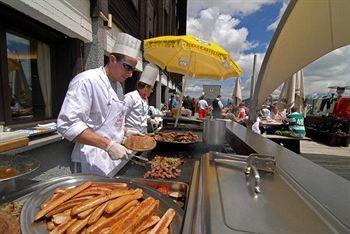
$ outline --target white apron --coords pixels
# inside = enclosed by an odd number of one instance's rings
[[[142,133],[147,134],[147,125],[148,111],[149,107],[148,104],[148,100],[146,100],[142,99],[138,91],[136,90],[126,94],[124,99],[126,106],[127,110],[126,111],[125,125],[130,128],[137,130]]]
[[[107,152],[99,148],[93,146],[80,144],[76,144],[73,150],[72,155],[72,160],[76,162],[81,162],[81,167],[82,173],[89,173],[101,175],[108,175],[122,160],[112,160],[109,156]],[[97,134],[108,138],[118,143],[122,142],[124,135],[125,113],[125,106],[124,101],[120,101],[117,96],[115,92],[109,84],[108,89],[109,96],[108,109],[109,107],[108,113],[102,125],[93,131]],[[105,74],[101,71],[99,75],[101,79],[106,78],[100,76],[105,76]]]

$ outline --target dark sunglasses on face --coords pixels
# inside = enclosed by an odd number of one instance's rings
[[[126,61],[122,60],[123,61],[119,61],[122,63],[123,67],[125,70],[126,71],[133,71],[136,69],[128,63]]]

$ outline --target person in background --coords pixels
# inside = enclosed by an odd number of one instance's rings
[[[147,122],[147,132],[149,133],[154,132],[159,126],[160,128],[161,121],[162,123],[162,118],[155,115],[161,115],[161,111],[156,108],[153,106],[149,106]]]
[[[171,111],[173,106],[174,98],[174,96],[175,95],[171,94],[168,107],[169,107],[170,112]]]
[[[296,107],[292,107],[291,109],[291,113],[287,116],[287,120],[289,124],[289,130],[293,133],[290,135],[296,137],[300,138],[305,137],[306,134],[304,124],[304,118],[301,114],[297,112],[297,108]]]
[[[186,109],[191,110],[192,107],[191,100],[190,96],[186,96],[184,99],[183,103],[183,107]]]
[[[262,125],[260,117],[259,118],[258,116],[256,121],[252,126],[252,131],[255,133],[260,134],[262,133],[261,130]]]
[[[177,109],[177,108],[180,103],[180,98],[179,94],[175,94],[174,98],[175,96],[173,104],[173,108]]]
[[[221,95],[218,95],[216,99],[212,102],[213,109],[212,114],[213,112],[213,117],[216,118],[220,118],[222,117],[222,113],[223,105],[221,101]]]
[[[119,33],[116,38],[116,42],[109,57],[108,63],[104,66],[98,68],[85,71],[74,77],[70,83],[57,120],[57,128],[59,133],[65,138],[76,143],[71,155],[72,160],[75,164],[74,172],[79,172],[96,174],[101,175],[107,175],[131,152],[124,147],[121,143],[125,135],[133,134],[124,128],[125,122],[125,104],[123,100],[123,95],[120,83],[131,77],[137,63],[138,54],[140,50],[141,41],[125,33]]]
[[[268,106],[264,105],[263,106],[263,107],[260,112],[262,116],[262,119],[266,119],[267,120],[271,119],[271,112]]]
[[[197,102],[195,98],[193,97],[191,101],[191,107],[192,115],[194,116],[196,112]]]
[[[224,118],[230,118],[226,116],[230,116],[234,114],[233,113],[234,105],[231,103],[227,103],[229,104],[225,106],[222,111],[222,114]]]
[[[206,100],[205,100],[203,96],[201,96],[199,102],[198,101],[199,113],[199,118],[205,118],[206,116],[206,109],[208,108],[208,104]]]
[[[169,108],[167,103],[165,103],[161,106],[161,111],[164,112],[162,111],[167,111]]]
[[[244,104],[242,103],[239,104],[238,112],[237,112],[236,116],[238,119],[242,119],[243,120],[246,116],[246,111],[244,107]]]
[[[170,110],[176,109],[176,108],[178,104],[178,99],[177,94],[172,94],[170,99],[169,106]]]
[[[271,119],[273,119],[280,122],[285,119],[285,115],[284,117],[283,114],[280,112],[279,111],[276,105],[271,105],[270,107],[271,111],[270,115]]]
[[[148,99],[151,94],[152,94],[154,85],[156,80],[159,73],[159,68],[155,65],[150,63],[145,66],[144,70],[141,75],[140,79],[136,85],[136,90],[131,92],[127,93],[124,100],[126,105],[126,116],[125,123],[128,128],[135,134],[147,134],[147,122],[149,122],[148,117],[148,108],[149,110]]]

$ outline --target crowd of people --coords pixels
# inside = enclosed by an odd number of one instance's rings
[[[201,119],[205,119],[206,117],[219,118],[224,118],[231,119],[236,122],[243,123],[247,117],[247,113],[248,109],[243,103],[235,107],[232,103],[228,103],[225,107],[223,104],[221,99],[221,95],[219,95],[212,101],[207,101],[202,94],[198,99],[188,96],[184,97],[182,105],[181,115],[188,116],[195,116]],[[165,103],[162,110],[164,111],[168,109],[167,108],[175,114],[180,101],[178,94],[172,94],[169,101],[169,104]]]
[[[295,137],[304,137],[306,134],[304,124],[304,118],[302,114],[298,112],[296,107],[291,107],[289,113],[283,104],[273,104],[271,105],[264,105],[259,114],[258,122],[266,121],[266,123],[270,123],[281,124],[279,125],[270,125],[266,124],[263,129],[261,126],[262,124],[259,125],[259,129],[253,129],[255,132],[260,133],[265,130],[269,134],[274,134],[278,130],[283,129],[287,130],[289,135]]]
[[[302,114],[298,113],[296,108],[291,108],[289,112],[285,109],[283,104],[279,103],[280,104],[263,105],[263,106],[258,115],[257,121],[253,123],[252,130],[255,132],[260,134],[265,132],[268,134],[274,134],[279,129],[283,129],[289,132],[290,136],[297,137],[305,137],[305,131]],[[182,107],[181,114],[185,116],[196,116],[200,119],[210,118],[229,119],[248,127],[248,116],[249,108],[243,103],[236,105],[232,103],[228,102],[226,106],[224,106],[221,99],[221,95],[219,95],[212,101],[208,101],[202,96],[199,97],[198,102],[194,97],[187,96],[184,98]],[[172,110],[175,116],[176,111],[180,101],[179,99],[179,95],[175,94],[171,96],[169,103],[169,110]],[[271,125],[267,123],[273,123],[277,125]]]

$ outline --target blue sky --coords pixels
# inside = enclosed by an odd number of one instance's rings
[[[283,4],[282,2],[277,2],[276,4],[268,5],[264,5],[261,9],[250,15],[240,18],[241,22],[239,26],[248,28],[249,32],[247,39],[249,41],[255,41],[259,42],[258,47],[246,51],[246,53],[265,53],[267,47],[273,35],[274,31],[267,30],[267,26],[273,23],[276,19]]]
[[[249,97],[250,87],[250,78],[252,74],[253,60],[254,53],[257,55],[257,71],[259,71],[262,62],[266,51],[280,19],[284,12],[288,4],[288,0],[188,0],[187,21],[187,33],[206,40],[212,40],[216,42],[229,52],[236,63],[241,67],[242,71],[241,81],[243,98]],[[304,87],[306,95],[317,92],[328,92],[328,86],[333,85],[350,85],[350,46],[346,46],[328,54],[304,68]],[[186,88],[186,94],[191,96],[198,97],[202,94],[202,84],[220,84],[222,87],[221,94],[225,99],[232,96],[233,89],[235,82],[235,78],[231,78],[220,82],[209,80],[197,79],[190,79]],[[274,91],[277,95],[279,90]]]

